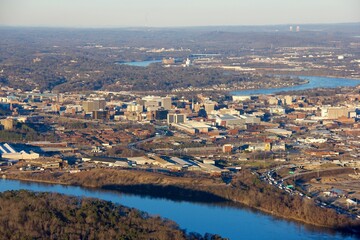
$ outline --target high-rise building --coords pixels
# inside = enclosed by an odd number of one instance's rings
[[[175,114],[168,114],[167,117],[167,123],[170,124],[175,122]]]
[[[201,110],[202,105],[198,103],[196,103],[195,105],[194,103],[193,111],[195,112],[199,112],[200,108]]]
[[[179,123],[185,123],[186,119],[186,115],[184,114],[169,113],[167,116],[167,123],[169,124],[174,123],[178,124]]]
[[[158,120],[163,120],[167,119],[168,110],[157,110],[155,113],[155,119]]]
[[[93,101],[85,101],[83,102],[83,106],[84,112],[88,113],[86,112],[92,112],[94,108],[94,104]]]
[[[289,95],[285,95],[287,96],[284,96],[283,100],[283,104],[287,105],[291,105],[293,100],[293,97]]]
[[[106,104],[106,103],[105,99],[98,99],[100,98],[96,99],[93,100],[94,104],[95,111],[100,110],[105,110]]]
[[[101,99],[97,98],[99,99],[88,100],[90,101],[85,101],[83,102],[83,106],[84,112],[91,112],[100,110],[104,110],[106,106],[106,102],[105,99]]]
[[[204,107],[207,114],[211,114],[211,113],[215,108],[215,102],[206,102],[205,104],[204,102]]]
[[[166,110],[170,110],[171,108],[172,102],[171,97],[163,97],[161,101],[161,106]]]
[[[171,97],[167,97],[151,96],[145,96],[147,97],[143,97],[142,100],[146,109],[151,108],[151,110],[155,110],[160,108],[164,108],[166,110],[170,110],[172,104]]]

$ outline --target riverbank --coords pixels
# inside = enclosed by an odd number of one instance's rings
[[[145,239],[157,239],[161,240],[174,239],[210,239],[217,240],[224,239],[217,235],[207,234],[203,236],[197,233],[188,233],[179,227],[175,222],[155,216],[150,216],[146,213],[107,201],[84,197],[80,198],[56,193],[42,193],[19,190],[17,191],[10,191],[0,192],[0,234],[2,239]]]
[[[331,77],[305,76],[293,76],[304,80],[302,81],[307,81],[307,84],[302,84],[289,87],[273,88],[255,89],[236,91],[229,92],[232,95],[237,95],[241,96],[248,95],[259,95],[274,94],[284,92],[303,90],[313,89],[320,88],[326,88],[349,87],[354,87],[360,84],[360,80],[356,79],[339,78],[337,77],[333,78]]]
[[[264,184],[248,172],[234,178],[230,184],[225,184],[219,179],[203,176],[188,176],[180,177],[156,173],[152,173],[140,171],[126,170],[95,169],[93,170],[74,174],[66,173],[49,173],[51,172],[33,173],[7,174],[7,178],[28,181],[33,181],[57,184],[62,184],[96,188],[119,190],[129,193],[147,194],[151,193],[155,196],[162,197],[171,198],[175,200],[186,200],[191,201],[193,196],[200,196],[213,197],[220,201],[227,202],[234,206],[244,207],[244,205],[281,218],[293,220],[316,226],[325,227],[343,232],[354,232],[358,229],[360,225],[359,221],[352,220],[340,215],[329,209],[323,209],[315,205],[312,200],[302,199],[298,196],[290,196],[276,189]],[[163,194],[171,189],[171,194]]]

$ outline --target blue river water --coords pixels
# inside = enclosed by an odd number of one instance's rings
[[[343,239],[352,240],[357,238],[354,236],[344,235],[333,232],[327,229],[312,227],[296,222],[279,219],[272,216],[245,208],[238,208],[221,206],[213,204],[204,204],[181,201],[175,201],[159,198],[153,198],[144,196],[124,194],[119,192],[106,190],[92,189],[73,186],[68,186],[52,184],[45,184],[39,183],[0,179],[0,192],[11,190],[18,190],[22,189],[41,192],[53,192],[75,196],[82,196],[102,199],[134,208],[175,221],[184,229],[188,232],[209,233],[216,233],[231,239],[252,239],[301,240],[312,239],[316,240],[320,239],[327,240]]]
[[[271,94],[288,91],[302,90],[318,88],[325,88],[348,87],[354,87],[360,84],[360,80],[349,79],[341,78],[326,77],[308,76],[302,76],[299,78],[304,79],[309,81],[309,83],[290,87],[278,88],[263,89],[241,90],[237,91],[233,91],[229,94],[240,96],[252,95]]]
[[[302,90],[318,88],[325,88],[348,87],[352,87],[356,86],[360,84],[360,80],[341,78],[328,77],[308,76],[301,76],[298,78],[304,79],[309,81],[309,83],[305,84],[288,87],[281,88],[259,89],[243,90],[233,91],[229,93],[232,95],[243,96],[252,95],[271,94],[288,91]],[[119,63],[116,64],[121,64],[133,66],[146,67],[153,63],[161,62],[161,60],[152,60],[148,61],[129,62]]]
[[[158,63],[163,61],[161,60],[150,60],[148,61],[142,61],[126,62],[117,62],[116,64],[124,65],[135,66],[142,67],[146,67],[153,63]]]

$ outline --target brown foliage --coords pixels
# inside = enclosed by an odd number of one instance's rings
[[[200,236],[198,239],[213,239],[203,237],[197,234],[187,234],[183,231],[179,229],[175,222],[164,220],[159,217],[151,217],[145,213],[140,211],[113,204],[109,202],[93,199],[72,197],[51,193],[36,193],[25,191],[9,191],[0,194],[0,235],[2,239],[160,239],[194,239],[193,236]],[[215,235],[213,237],[219,237]]]
[[[242,204],[259,209],[277,216],[300,221],[315,225],[328,227],[336,229],[356,229],[359,225],[359,221],[354,221],[342,215],[336,214],[336,212],[330,209],[324,209],[316,206],[312,200],[304,199],[298,196],[292,196],[259,180],[257,176],[251,174],[245,170],[243,174],[235,176],[231,183],[227,185],[218,178],[210,177],[206,175],[186,175],[181,177],[168,174],[164,174],[141,171],[129,170],[99,169],[74,174],[65,173],[56,175],[51,173],[40,173],[24,175],[15,177],[16,178],[35,179],[46,181],[91,187],[102,187],[111,185],[115,189],[121,189],[121,186],[127,186],[144,185],[144,192],[149,192],[152,186],[171,186],[179,188],[178,197],[188,196],[188,190],[206,193],[210,193],[223,199],[229,200],[235,204]],[[152,187],[151,191],[156,191],[156,187]]]

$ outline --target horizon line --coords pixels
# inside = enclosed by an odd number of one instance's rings
[[[6,25],[0,24],[0,28],[42,28],[65,29],[129,29],[133,28],[154,29],[174,29],[179,28],[177,29],[184,28],[200,28],[223,27],[260,27],[283,26],[299,26],[322,25],[333,25],[360,24],[360,21],[356,22],[347,22],[325,23],[290,23],[268,24],[255,24],[251,25],[247,24],[241,25],[233,24],[235,25],[204,25],[182,26],[146,26],[142,25],[136,26],[56,26],[48,25],[50,26],[42,25]]]

